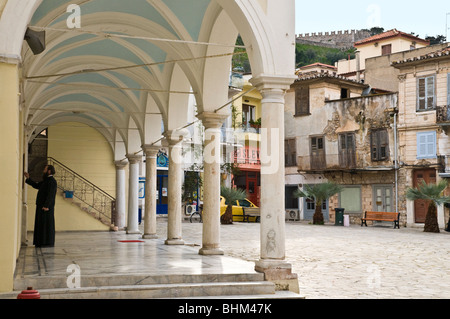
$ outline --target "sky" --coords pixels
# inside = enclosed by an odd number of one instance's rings
[[[446,31],[446,27],[450,28],[450,0],[410,0],[406,1],[392,0],[318,0],[314,1],[308,0],[295,0],[296,6],[296,34],[331,31],[369,29],[372,27],[383,27],[386,31],[395,28],[400,31],[411,33],[413,32],[421,37],[442,35],[450,37],[450,29]]]

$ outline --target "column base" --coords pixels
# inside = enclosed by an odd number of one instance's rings
[[[292,265],[282,260],[265,260],[261,259],[261,260],[255,262],[255,271],[262,273],[264,273],[265,279],[267,281],[273,282],[276,286],[276,290],[281,291],[290,291],[299,294],[299,290],[298,277],[296,273],[292,273]]]
[[[224,251],[222,249],[218,248],[202,248],[199,250],[199,254],[202,255],[224,255]]]
[[[184,240],[180,239],[168,239],[165,241],[165,245],[183,245],[185,244]]]
[[[144,239],[158,239],[158,235],[156,234],[145,234],[141,237]]]
[[[127,234],[133,235],[134,234],[141,235],[142,233],[138,230],[127,230],[126,233]]]

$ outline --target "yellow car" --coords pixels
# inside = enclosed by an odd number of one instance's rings
[[[236,201],[236,203],[233,203],[232,210],[233,218],[233,222],[241,222],[244,220],[243,211],[243,207],[252,207],[257,208],[257,206],[247,199],[245,199],[240,201]],[[222,215],[224,214],[228,205],[228,203],[226,203],[225,198],[221,196],[220,198],[221,214]],[[259,217],[251,216],[247,219],[251,222],[256,222],[258,218]]]

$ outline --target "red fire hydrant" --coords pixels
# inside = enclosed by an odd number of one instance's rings
[[[28,287],[27,290],[22,291],[18,296],[17,299],[40,299],[40,295],[38,291],[33,289],[32,287]]]

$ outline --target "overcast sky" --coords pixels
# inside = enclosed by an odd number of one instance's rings
[[[401,31],[409,33],[413,32],[420,37],[442,35],[447,36],[446,25],[448,18],[448,26],[450,29],[450,0],[410,0],[406,1],[392,0],[316,0],[295,0],[296,4],[296,34],[307,33],[359,29],[369,29],[375,26],[379,26],[387,30],[395,28]],[[448,36],[450,39],[450,30],[448,30]]]

